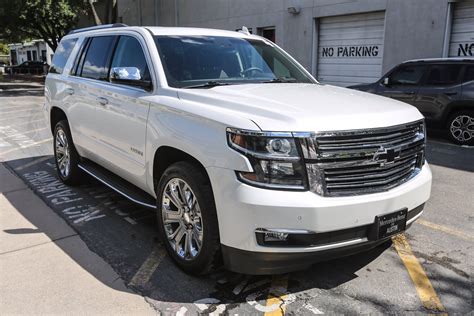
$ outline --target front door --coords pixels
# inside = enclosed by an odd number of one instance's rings
[[[381,95],[414,105],[417,92],[418,92],[418,85],[422,79],[426,68],[424,65],[402,65],[388,75],[388,82],[381,84],[377,92]]]
[[[73,141],[84,150],[88,152],[86,156],[93,159],[104,154],[98,136],[100,132],[100,126],[101,122],[97,119],[97,108],[100,107],[100,98],[102,95],[102,88],[105,84],[108,74],[107,70],[110,59],[111,52],[117,36],[99,36],[97,37],[89,38],[85,44],[78,63],[72,71],[72,75],[66,88],[66,93],[70,95],[70,105],[69,109],[71,124],[77,137]]]
[[[152,95],[140,87],[124,84],[109,83],[104,84],[101,104],[97,109],[96,114],[100,124],[98,136],[103,146],[104,156],[109,157],[104,163],[113,171],[135,185],[145,188],[144,178],[145,172],[145,146],[147,122],[150,103],[146,99]],[[140,76],[143,80],[150,80],[150,74],[143,48],[145,44],[141,44],[138,38],[122,34],[119,38],[111,64],[111,70],[118,67],[134,67],[139,70]]]

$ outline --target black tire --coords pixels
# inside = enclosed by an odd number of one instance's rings
[[[53,144],[55,161],[57,170],[58,176],[62,182],[66,184],[71,186],[79,184],[81,180],[83,175],[82,171],[78,166],[80,161],[80,157],[75,148],[70,131],[67,120],[62,120],[55,125],[54,132]],[[63,169],[59,161],[62,156],[57,147],[58,142],[61,143],[61,137],[65,137],[67,144],[66,152],[68,152],[69,162],[68,172],[62,172]]]
[[[175,163],[166,169],[158,183],[157,188],[157,219],[160,235],[168,253],[178,266],[187,273],[195,275],[200,275],[208,273],[216,268],[221,261],[219,231],[216,209],[210,182],[205,171],[200,166],[187,162],[184,161]],[[178,215],[181,219],[179,223],[172,223],[165,227],[163,216],[163,212],[166,212],[165,207],[173,211],[180,212],[168,198],[163,199],[164,192],[165,188],[169,189],[176,179],[181,179],[191,189],[187,191],[184,188],[181,192],[190,192],[197,200],[197,204],[200,210],[199,216],[193,215],[195,208],[190,208],[181,212],[191,214],[191,221],[186,224],[186,220],[184,216]],[[180,256],[171,243],[175,244],[175,240],[168,239],[168,236],[175,226],[182,227],[188,227],[184,230],[186,234],[181,239],[185,243],[187,234],[193,235],[194,229],[201,225],[202,231],[202,240],[200,249],[195,257],[182,258],[182,255],[186,256],[187,252],[182,249]],[[197,240],[190,237],[192,247],[197,245]],[[195,223],[196,218],[200,218],[196,221],[202,225]],[[163,206],[164,199],[166,206]],[[182,248],[186,248],[183,244]],[[189,220],[190,216],[186,219]]]

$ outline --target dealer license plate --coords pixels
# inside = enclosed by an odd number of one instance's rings
[[[406,227],[407,217],[407,209],[403,209],[392,213],[379,216],[376,216],[375,221],[375,225],[377,232],[378,239],[385,238],[399,233],[405,231]]]

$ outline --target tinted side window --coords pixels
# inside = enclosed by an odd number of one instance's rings
[[[52,64],[49,71],[51,73],[56,73],[61,74],[63,71],[65,65],[77,41],[77,37],[73,39],[66,39],[61,41],[55,52],[53,57]]]
[[[429,85],[449,85],[457,83],[461,69],[462,65],[435,65],[431,66],[427,77],[426,84]]]
[[[120,36],[111,65],[111,69],[118,67],[134,67],[138,68],[140,75],[140,79],[150,81],[150,75],[146,60],[141,46],[139,42],[136,38],[129,36]]]
[[[470,66],[467,66],[466,68],[465,77],[463,81],[465,82],[474,81],[474,65]]]
[[[81,76],[87,78],[102,80],[106,80],[108,75],[108,69],[109,59],[114,42],[115,36],[101,36],[92,38],[91,42],[87,51],[82,69]]]
[[[415,85],[419,83],[423,75],[426,66],[418,66],[414,65],[412,66],[402,66],[396,70],[390,76],[391,84],[398,85]]]

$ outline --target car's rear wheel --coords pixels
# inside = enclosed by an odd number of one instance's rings
[[[448,121],[448,132],[452,141],[458,144],[463,145],[474,145],[474,111],[459,111],[452,115]]]
[[[81,179],[82,173],[78,165],[80,161],[80,157],[75,148],[71,135],[67,120],[62,120],[56,124],[54,131],[54,154],[58,175],[62,182],[68,185],[74,185],[79,183]]]
[[[188,162],[178,162],[167,168],[159,182],[157,190],[158,221],[160,233],[163,239],[167,251],[172,258],[185,272],[198,275],[207,273],[215,267],[220,257],[220,246],[218,225],[216,211],[211,186],[207,176],[202,168]]]

